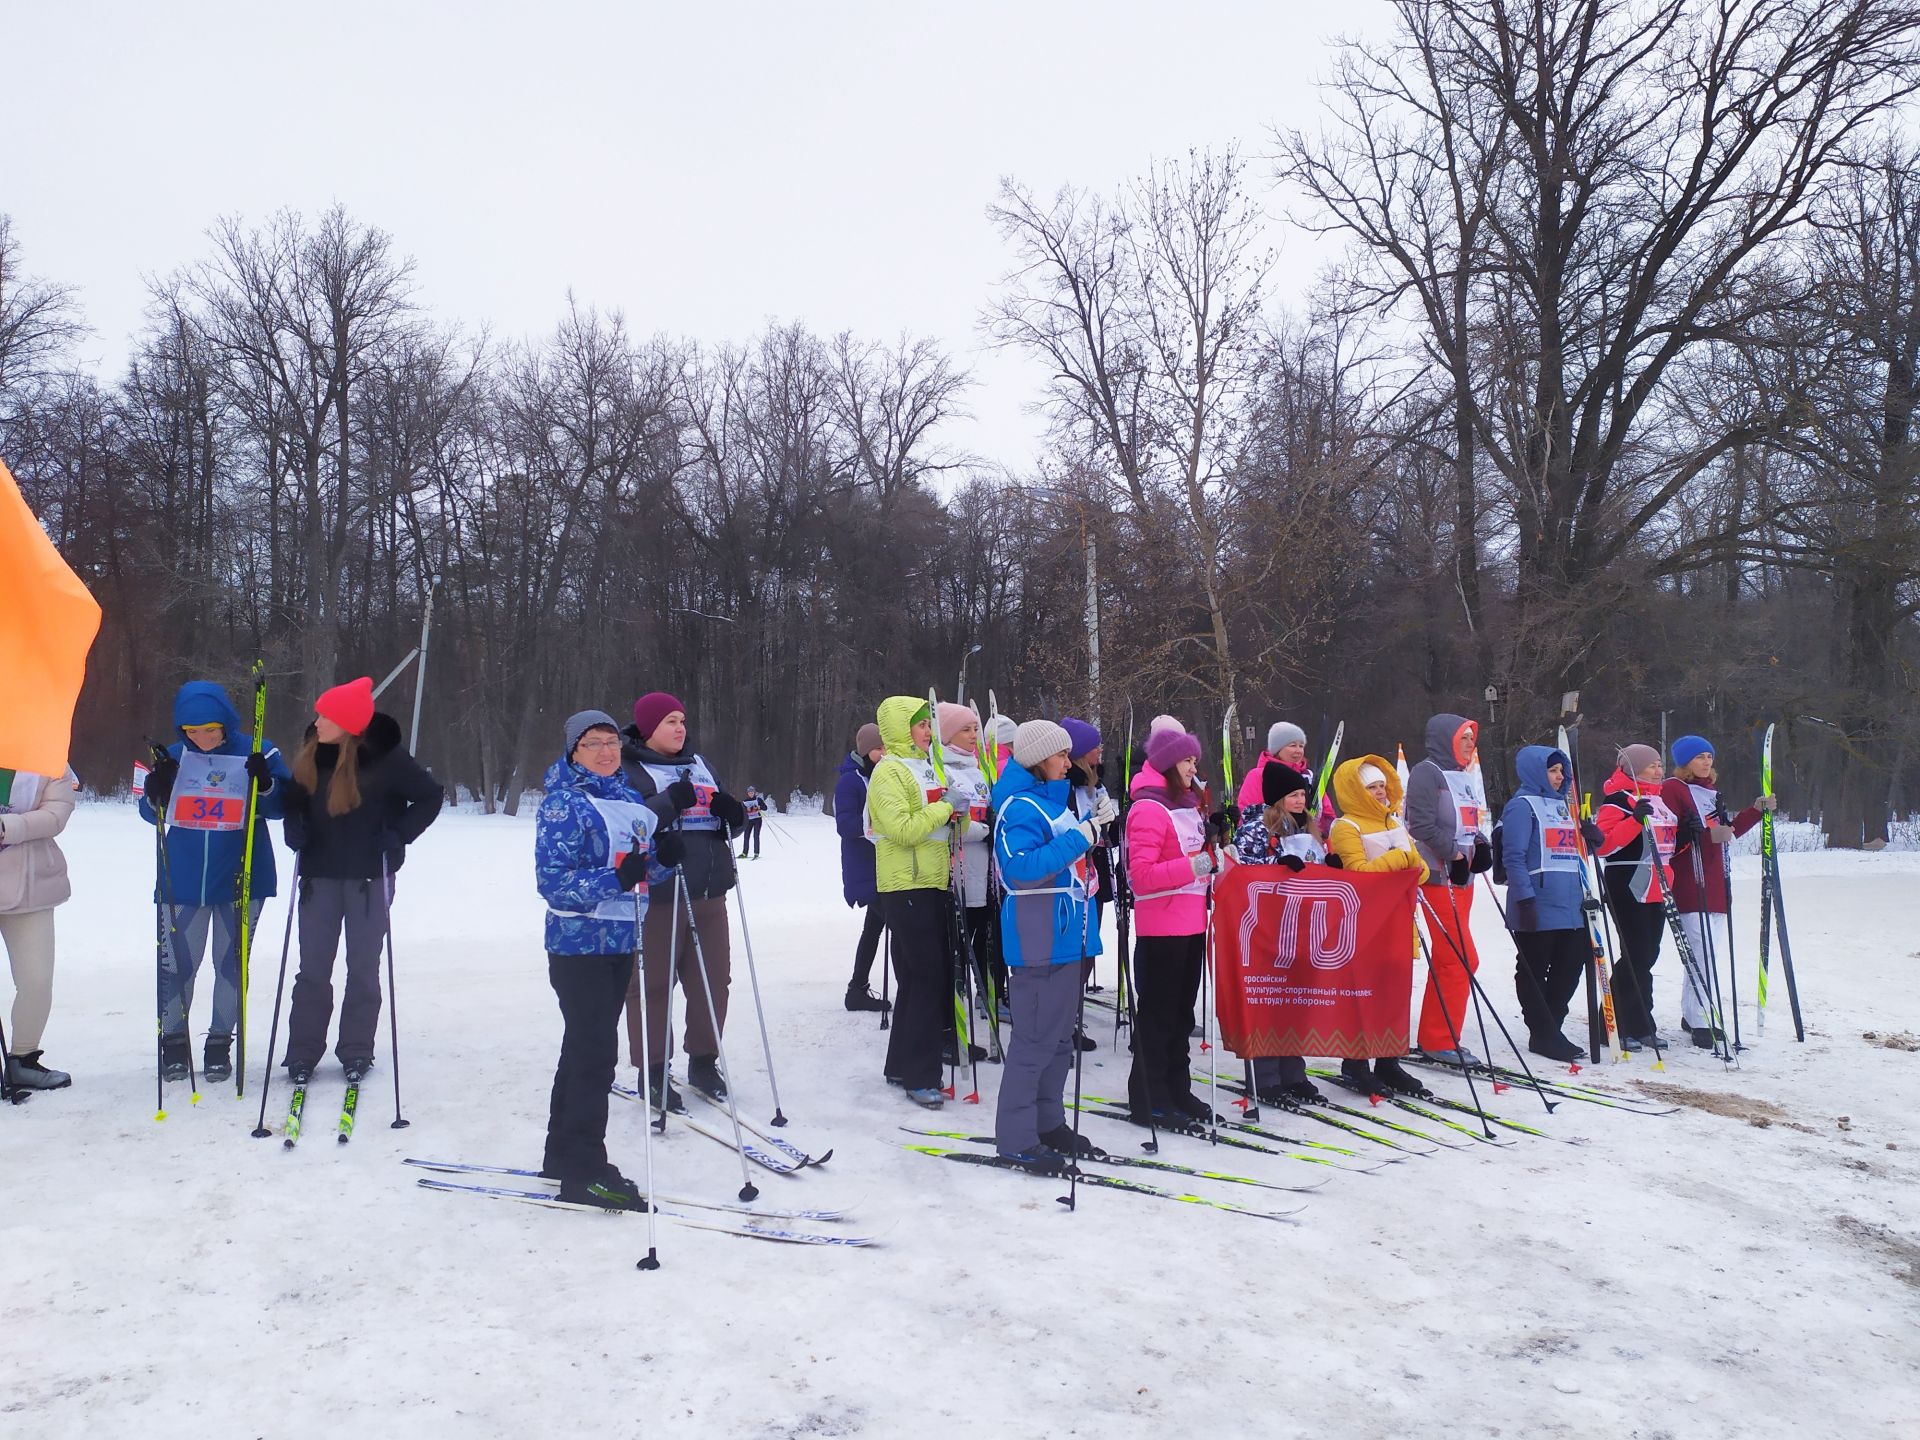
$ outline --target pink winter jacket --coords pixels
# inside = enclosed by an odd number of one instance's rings
[[[0,915],[52,909],[66,901],[71,893],[66,861],[55,839],[65,828],[73,811],[78,780],[70,769],[61,778],[37,777],[39,791],[33,808],[23,811],[10,807],[0,814]]]
[[[1263,807],[1262,771],[1268,763],[1285,764],[1269,752],[1263,751],[1255,763],[1244,776],[1237,800],[1238,805],[1243,814],[1253,814]],[[1324,837],[1337,817],[1331,794],[1322,798],[1320,834]],[[1311,769],[1299,772],[1307,780],[1310,792],[1314,782]]]
[[[1157,893],[1177,891],[1194,883],[1192,866],[1164,799],[1165,791],[1160,776],[1143,773],[1133,779],[1126,825],[1127,875],[1134,895],[1133,932],[1140,936],[1178,936],[1204,933],[1207,921],[1205,894]]]

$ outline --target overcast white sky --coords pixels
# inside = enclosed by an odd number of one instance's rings
[[[948,436],[992,461],[1024,469],[1041,426],[1027,411],[1043,378],[1025,361],[981,351],[975,319],[1009,258],[983,213],[1004,174],[1046,193],[1064,183],[1112,189],[1154,156],[1236,141],[1264,155],[1270,125],[1312,125],[1331,30],[1385,29],[1385,0],[1335,7],[1279,0],[1250,3],[728,3],[64,3],[0,0],[7,134],[0,146],[0,210],[11,214],[29,271],[77,285],[95,334],[87,355],[116,374],[145,303],[144,280],[206,254],[206,227],[221,213],[260,219],[281,206],[314,212],[337,199],[416,259],[421,299],[436,315],[513,338],[550,331],[570,287],[582,301],[625,311],[631,330],[740,340],[773,318],[888,339],[903,329],[940,338],[976,373],[972,421]],[[1328,251],[1275,220],[1280,297],[1300,295]]]

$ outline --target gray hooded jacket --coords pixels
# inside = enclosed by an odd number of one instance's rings
[[[1432,717],[1427,724],[1425,736],[1427,756],[1409,772],[1404,805],[1405,825],[1430,873],[1429,885],[1447,884],[1456,846],[1456,810],[1443,772],[1461,770],[1453,744],[1461,729],[1474,723],[1466,717],[1443,712]]]

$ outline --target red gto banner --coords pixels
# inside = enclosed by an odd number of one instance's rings
[[[1223,1045],[1238,1056],[1330,1056],[1355,1059],[1404,1055],[1408,1050],[1416,872],[1362,873],[1311,865],[1297,874],[1282,866],[1235,865],[1215,882],[1213,928],[1217,1006]]]

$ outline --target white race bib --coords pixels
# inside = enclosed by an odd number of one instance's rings
[[[188,749],[179,757],[179,769],[167,807],[167,824],[182,829],[205,831],[238,831],[245,828],[249,777],[245,769],[246,756],[214,754]]]

